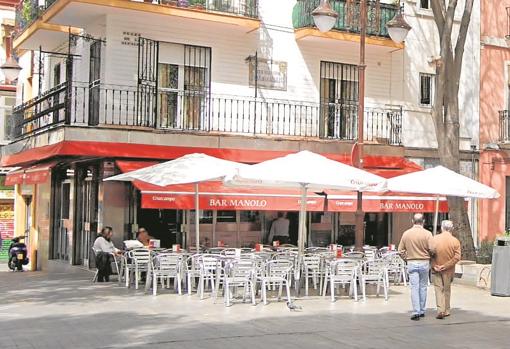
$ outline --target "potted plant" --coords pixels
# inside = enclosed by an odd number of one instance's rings
[[[176,0],[162,0],[162,4],[173,6],[178,6],[178,1]]]
[[[179,1],[175,0],[165,0],[164,3],[166,5],[174,6],[178,6],[179,5]]]
[[[205,8],[205,0],[190,0],[190,6],[195,9],[204,10]]]
[[[496,240],[496,244],[499,246],[509,246],[510,244],[510,230],[508,231],[506,231],[501,234],[500,235]]]

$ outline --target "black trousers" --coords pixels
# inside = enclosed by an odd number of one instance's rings
[[[100,252],[96,254],[96,266],[98,270],[98,282],[108,281],[109,277],[112,273],[112,270],[111,265],[113,261],[113,256],[109,253],[104,252]]]

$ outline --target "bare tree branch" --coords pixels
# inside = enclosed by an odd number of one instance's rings
[[[445,18],[444,4],[443,0],[432,0],[431,2],[432,12],[433,10],[434,19],[436,23],[440,37],[442,36],[443,28],[444,30]]]
[[[474,0],[466,0],[460,26],[459,33],[456,44],[455,49],[454,65],[455,73],[456,80],[460,79],[460,76],[463,59],[466,40],[472,13],[473,6]]]

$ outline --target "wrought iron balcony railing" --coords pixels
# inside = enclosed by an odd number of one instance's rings
[[[69,125],[91,127],[111,127],[124,126],[182,132],[258,135],[345,140],[353,140],[357,138],[357,105],[337,103],[308,103],[296,101],[267,99],[244,96],[228,96],[214,95],[197,91],[164,91],[142,90],[136,87],[100,85],[89,86],[88,84],[76,83],[69,86],[65,83],[24,104],[14,108],[11,129],[11,139],[17,139],[61,125]],[[365,140],[396,145],[401,145],[402,108],[393,106],[387,106],[379,108],[367,108],[365,112]]]
[[[510,141],[510,111],[508,110],[501,110],[503,111],[499,111],[500,125],[500,142],[505,143],[509,143]]]
[[[369,0],[367,8],[367,35],[383,37],[390,37],[385,24],[392,19],[399,10],[399,5],[381,3],[377,0]],[[339,31],[355,33],[360,33],[359,23],[360,21],[360,5],[359,0],[352,1],[344,0],[332,0],[330,2],[333,8],[339,15],[334,28]],[[315,27],[311,12],[320,5],[320,0],[297,0],[293,13],[293,25],[295,29],[311,27]]]
[[[144,3],[158,4],[164,6],[169,6],[214,12],[226,13],[234,15],[252,18],[258,18],[258,0],[123,0],[125,1],[146,2]],[[47,0],[43,1],[35,0],[22,0],[16,8],[16,30],[18,34],[20,33],[47,10],[50,6],[59,0]]]

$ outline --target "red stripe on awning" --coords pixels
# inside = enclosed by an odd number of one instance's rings
[[[155,159],[170,160],[192,153],[201,153],[227,160],[248,163],[257,163],[290,154],[290,151],[281,151],[225,148],[190,147],[109,142],[64,141],[54,144],[30,149],[16,153],[4,155],[1,159],[1,166],[19,166],[38,161],[43,161],[58,156],[73,156],[136,159],[146,159],[146,163]],[[379,171],[392,170],[416,171],[421,170],[420,166],[400,156],[365,155],[363,159],[364,167],[368,170],[373,169]],[[347,164],[351,164],[350,154],[322,153],[327,158]]]
[[[23,184],[24,176],[24,169],[18,169],[20,170],[13,171],[6,174],[5,185],[10,186],[18,184]]]
[[[424,196],[409,194],[400,194],[396,193],[382,194],[370,194],[364,193],[362,205],[364,212],[418,212],[422,213],[431,212],[435,212],[436,202],[436,197]],[[346,195],[328,195],[327,204],[327,210],[330,212],[355,212],[357,207],[357,200],[356,195],[344,194]],[[448,204],[445,197],[439,198],[439,212],[448,212]]]
[[[123,173],[134,171],[143,168],[155,165],[159,163],[160,162],[154,161],[130,161],[118,160],[115,162],[120,171]]]
[[[36,184],[45,183],[49,178],[51,174],[51,170],[59,161],[51,161],[46,163],[36,165],[29,168],[25,170],[25,175],[24,184]]]
[[[299,190],[282,190],[271,188],[249,188],[227,187],[220,182],[204,182],[199,184],[199,201],[200,209],[207,210],[258,210],[281,211],[299,211],[300,207],[300,194]],[[164,187],[155,186],[144,182],[134,181],[134,186],[142,192],[142,208],[161,209],[195,209],[195,184],[175,185]],[[325,207],[324,197],[310,192],[307,198],[307,211],[323,211]]]
[[[6,185],[25,184],[36,184],[45,183],[48,179],[51,173],[51,169],[59,162],[57,160],[35,165],[30,167],[18,170],[7,174],[6,181]]]

